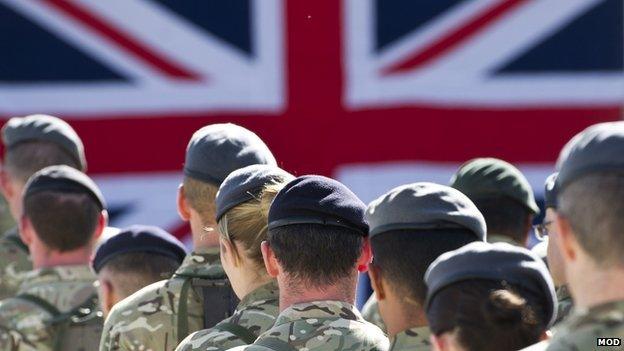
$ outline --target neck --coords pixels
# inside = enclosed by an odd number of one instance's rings
[[[573,297],[576,307],[583,308],[590,308],[604,303],[624,300],[624,268],[619,267],[608,269],[594,266],[579,270],[575,270],[575,274],[570,277],[568,286]]]
[[[91,249],[82,248],[77,250],[62,253],[55,251],[50,251],[43,253],[35,251],[31,255],[33,262],[33,269],[50,268],[59,266],[80,265],[88,265],[91,254]]]
[[[321,301],[325,300],[345,302],[351,304],[355,304],[355,284],[349,284],[347,288],[346,283],[339,283],[332,285],[317,286],[313,287],[308,284],[297,284],[300,282],[290,281],[288,282],[278,276],[278,281],[280,293],[280,299],[279,304],[280,308],[280,312],[295,304],[317,301]]]
[[[210,248],[219,247],[219,233],[217,230],[216,225],[212,225],[208,227],[203,225],[201,221],[197,220],[191,219],[190,224],[191,228],[194,251],[199,252],[203,251]],[[208,228],[211,231],[207,231]]]
[[[254,278],[242,283],[242,287],[241,285],[238,290],[239,290],[240,294],[236,294],[242,299],[251,293],[255,290],[266,284],[270,283],[273,279],[265,273],[266,274],[259,274],[256,272],[249,274]]]
[[[423,310],[420,305],[400,303],[394,304],[385,303],[385,309],[390,309],[386,314],[389,318],[383,319],[386,323],[389,337],[394,337],[399,333],[412,328],[424,327],[428,326],[428,324]]]

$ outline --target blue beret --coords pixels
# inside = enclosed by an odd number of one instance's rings
[[[368,225],[364,217],[366,206],[355,194],[344,185],[337,181],[326,177],[315,175],[310,175],[297,178],[286,185],[277,195],[273,201],[269,213],[269,229],[296,224],[318,224],[348,228],[358,232],[364,236],[368,236]]]
[[[393,230],[409,229],[420,230],[451,228],[463,228],[473,232],[479,240],[485,241],[486,235],[486,225],[484,217],[469,198],[459,191],[450,187],[426,182],[421,182],[397,187],[369,204],[366,215],[369,224],[371,237],[377,234]]]
[[[83,143],[73,128],[64,121],[56,117],[45,115],[32,115],[24,117],[13,117],[2,127],[2,137],[4,145],[9,149],[22,142],[31,141],[47,141],[55,144],[59,146],[71,156],[72,156],[77,163],[82,171],[86,170],[86,162]]]
[[[269,165],[251,165],[232,172],[222,183],[217,194],[216,201],[216,218],[218,222],[226,212],[235,207],[254,198],[258,198],[262,190],[267,184],[279,182],[284,183],[294,179],[294,176],[278,167]]]
[[[194,133],[187,147],[184,169],[184,174],[195,179],[219,186],[228,175],[235,170],[252,164],[263,164],[276,165],[276,160],[264,142],[254,133],[242,127],[232,124],[214,124],[202,128]]]
[[[65,165],[57,165],[47,167],[37,172],[30,177],[25,186],[23,200],[34,194],[41,192],[48,191],[67,193],[83,193],[88,195],[94,200],[101,210],[106,209],[106,203],[102,194],[97,185],[85,174],[80,171]]]
[[[558,184],[556,180],[557,180],[558,173],[552,173],[547,179],[545,183],[545,192],[544,190],[545,206],[547,208],[558,208],[558,203],[557,199],[559,188]]]
[[[560,190],[565,188],[568,184],[574,180],[589,174],[601,172],[624,172],[624,122],[620,121],[618,122],[601,123],[589,127],[571,139],[561,151],[557,164],[557,168],[559,172],[557,180]]]
[[[175,260],[181,264],[186,254],[185,248],[183,244],[171,234],[158,227],[142,225],[136,225],[123,229],[118,233],[110,236],[102,241],[96,249],[91,262],[92,269],[97,273],[103,268],[105,264],[115,257],[121,254],[134,253],[149,253],[169,257]]]
[[[494,243],[474,242],[459,249],[442,254],[429,267],[425,275],[425,282],[428,288],[426,304],[425,306],[427,311],[436,293],[448,286],[465,280],[480,279],[505,282],[521,287],[547,300],[544,319],[550,327],[556,318],[557,304],[553,281],[546,266],[542,260],[529,250],[505,243]]]

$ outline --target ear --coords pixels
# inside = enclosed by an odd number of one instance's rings
[[[105,316],[107,315],[116,303],[116,296],[113,284],[107,279],[101,279],[100,282],[101,295],[100,293],[101,301],[101,306]]]
[[[277,277],[280,271],[280,267],[279,263],[272,250],[268,242],[264,240],[261,244],[261,249],[266,270],[269,276],[273,278]]]
[[[376,296],[377,301],[384,300],[386,295],[384,290],[384,286],[382,282],[381,272],[379,268],[372,262],[368,267],[368,274],[370,278],[371,284]]]
[[[190,206],[189,206],[186,198],[184,192],[184,185],[180,184],[178,188],[177,197],[177,207],[178,213],[180,217],[183,221],[187,222],[189,221],[191,216],[190,211]]]
[[[98,222],[93,238],[94,240],[98,240],[104,231],[108,224],[108,213],[106,210],[102,210],[99,215]]]
[[[24,215],[23,214],[20,218],[18,225],[19,227],[19,234],[21,239],[26,245],[30,247],[30,246],[33,242],[35,234],[33,229],[32,224],[28,218]]]
[[[532,228],[532,225],[534,217],[533,215],[528,215],[525,222],[525,226],[524,233],[526,233],[525,238],[525,242],[522,244],[526,247],[529,240],[529,238],[530,232]]]
[[[0,173],[0,190],[5,198],[10,199],[14,196],[15,191],[13,187],[8,174],[5,170],[1,170]]]
[[[446,338],[445,340],[444,335],[438,336],[431,334],[430,337],[430,342],[432,346],[432,350],[435,351],[443,351],[448,350]]]
[[[573,233],[573,231],[569,222],[565,217],[558,213],[557,212],[555,219],[555,224],[557,228],[558,232],[559,245],[558,246],[561,255],[565,261],[576,261],[578,253],[579,245]]]
[[[238,254],[238,250],[236,248],[234,243],[229,240],[224,238],[220,236],[219,239],[220,243],[221,257],[231,263],[235,267],[239,267],[242,263]]]
[[[357,270],[361,273],[365,273],[368,269],[369,264],[371,263],[372,257],[372,253],[369,239],[368,238],[364,238],[364,242],[360,256],[358,259],[357,264]]]

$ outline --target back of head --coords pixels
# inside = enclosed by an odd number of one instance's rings
[[[527,239],[528,233],[528,226],[530,223],[531,214],[526,207],[515,200],[504,196],[487,198],[475,199],[474,203],[483,215],[487,224],[489,234],[495,234],[505,236],[511,239],[520,245],[524,245]]]

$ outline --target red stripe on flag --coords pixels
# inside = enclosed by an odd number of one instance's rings
[[[503,0],[501,3],[456,29],[440,39],[432,43],[420,51],[395,64],[383,69],[381,74],[386,75],[402,72],[419,68],[427,64],[455,47],[462,42],[466,40],[488,25],[520,5],[526,2],[526,0]]]
[[[109,25],[103,20],[67,0],[43,0],[43,1],[95,31],[100,35],[107,38],[112,42],[132,55],[167,76],[178,79],[197,80],[201,79],[197,74],[177,65],[177,64],[168,60],[144,45],[137,41],[132,39],[128,33],[124,33],[117,29]]]

